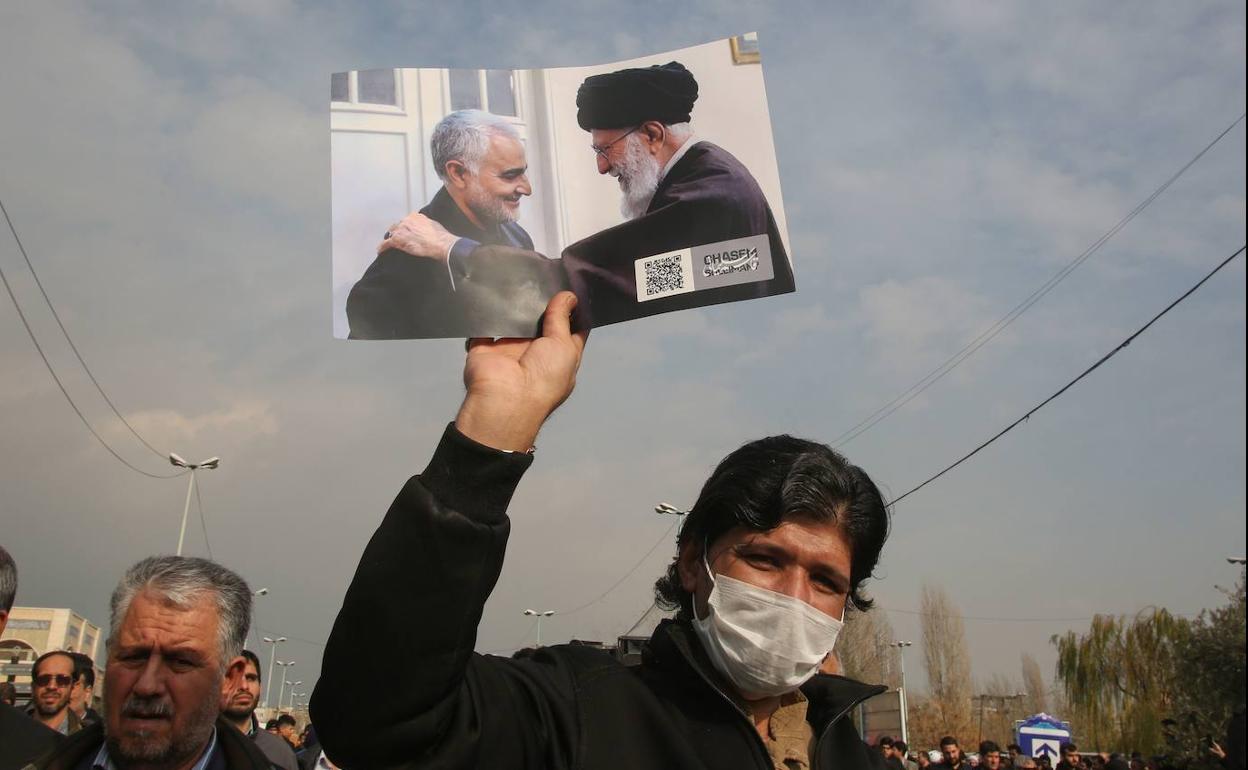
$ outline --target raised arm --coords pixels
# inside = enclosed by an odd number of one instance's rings
[[[539,767],[552,735],[550,708],[542,706],[543,692],[560,689],[559,672],[533,678],[510,661],[484,658],[472,653],[483,606],[499,575],[510,524],[505,510],[518,481],[533,459],[529,451],[544,421],[572,392],[586,337],[569,331],[569,320],[576,298],[565,291],[552,299],[543,318],[543,336],[530,340],[471,340],[464,375],[467,392],[454,424],[449,426],[426,470],[406,483],[365,550],[332,631],[311,705],[312,718],[329,758],[344,767],[394,766],[436,756],[439,767],[474,767],[484,742],[514,747],[515,767]]]

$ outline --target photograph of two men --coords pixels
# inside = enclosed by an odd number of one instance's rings
[[[590,328],[677,310],[792,292],[795,287],[757,39],[753,34],[647,57],[593,66],[524,70],[476,69],[385,69],[335,73],[331,79],[333,336],[354,339],[535,337],[547,300],[564,288],[577,293],[576,327]]]

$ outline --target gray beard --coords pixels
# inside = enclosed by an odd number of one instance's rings
[[[486,194],[481,187],[474,185],[467,191],[466,200],[469,207],[481,222],[487,227],[499,225],[503,223],[516,221],[519,216],[519,209],[513,210],[506,207],[503,202],[496,197]]]
[[[166,743],[154,743],[141,736],[127,736],[124,743],[119,736],[105,735],[110,758],[120,770],[175,767],[187,761],[204,749],[210,736],[218,711],[216,698],[205,698],[190,719],[184,733],[172,735]]]
[[[645,151],[638,136],[634,134],[626,138],[623,156],[614,167],[621,188],[622,198],[620,204],[621,215],[626,219],[636,219],[645,213],[648,208],[659,183],[661,169],[657,161]]]

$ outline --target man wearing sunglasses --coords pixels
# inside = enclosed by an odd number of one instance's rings
[[[82,726],[81,722],[69,707],[74,681],[75,663],[71,654],[63,651],[50,651],[42,655],[36,660],[32,669],[32,716],[38,721],[65,736],[78,732]]]
[[[655,630],[637,668],[628,668],[604,650],[574,644],[543,647],[516,660],[474,653],[484,606],[501,572],[511,522],[506,509],[520,478],[534,459],[533,444],[545,420],[572,392],[586,337],[570,328],[576,297],[564,291],[553,298],[543,317],[543,336],[534,340],[471,340],[464,372],[467,395],[424,472],[407,482],[365,550],[329,638],[310,710],[327,756],[340,766],[512,770],[630,770],[640,768],[873,770],[876,762],[848,718],[855,705],[885,689],[818,672],[834,645],[847,608],[870,609],[863,584],[872,574],[888,532],[888,516],[879,491],[867,474],[824,445],[783,435],[749,442],[726,457],[713,472],[683,524],[672,561],[656,587],[656,603],[678,613]],[[401,639],[405,656],[419,664],[397,669],[392,656],[360,654],[378,639]]]
[[[691,267],[701,275],[712,270],[707,287],[694,292],[698,306],[773,295],[794,290],[793,275],[776,220],[762,190],[747,168],[728,151],[694,135],[690,118],[699,90],[693,74],[677,61],[662,65],[626,69],[587,78],[577,91],[577,124],[589,134],[597,172],[615,177],[619,185],[624,222],[575,242],[564,251],[560,264],[567,281],[580,300],[574,327],[589,328],[692,306],[685,293],[649,295],[650,286],[640,286],[638,261],[667,252],[724,243],[722,250],[711,250]],[[489,273],[488,266],[511,255],[534,256],[534,252],[486,244],[452,234],[427,217],[413,213],[392,228],[378,248],[448,262],[457,286],[466,287]],[[711,256],[736,254],[733,244],[755,246],[755,258],[737,263],[737,257],[725,257],[730,265]]]

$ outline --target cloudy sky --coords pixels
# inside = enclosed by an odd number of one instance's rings
[[[196,4],[10,3],[0,35],[0,194],[66,327],[119,410],[159,450],[223,461],[201,477],[209,542],[192,519],[187,552],[214,556],[271,593],[258,602],[257,627],[295,639],[282,651],[305,683],[315,678],[323,642],[363,545],[406,477],[421,470],[461,397],[462,344],[444,340],[359,345],[330,338],[328,73],[395,66],[532,67],[606,62],[759,30],[799,290],[795,295],[651,318],[594,333],[576,393],[540,435],[538,459],[513,502],[514,531],[502,580],[487,607],[477,649],[507,651],[535,640],[523,608],[570,610],[595,599],[642,559],[641,567],[600,602],[545,623],[543,640],[613,639],[649,607],[649,585],[671,555],[670,519],[650,513],[656,501],[688,505],[717,459],[747,439],[784,431],[831,442],[939,365],[1087,248],[1245,110],[1243,2],[905,3],[552,2],[314,4],[223,0]],[[901,638],[916,639],[920,585],[942,584],[967,616],[976,677],[1018,674],[1021,651],[1052,671],[1051,634],[1085,626],[1093,612],[1132,613],[1154,604],[1187,614],[1216,603],[1235,574],[1223,558],[1245,551],[1245,270],[1242,256],[1102,369],[972,461],[901,503],[872,590]],[[840,448],[895,496],[921,482],[1067,382],[1244,243],[1246,134],[1242,122],[1155,203],[986,348],[887,419]],[[72,608],[105,625],[108,592],[127,564],[175,548],[186,479],[152,480],[106,454],[69,409],[5,296],[0,303],[0,538],[20,563],[19,604]],[[7,231],[0,239],[0,262],[59,374],[99,432],[129,461],[153,474],[172,470],[111,417],[70,353]],[[922,681],[917,650],[909,659],[912,684]],[[378,635],[377,655],[404,641]]]

